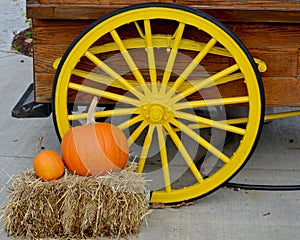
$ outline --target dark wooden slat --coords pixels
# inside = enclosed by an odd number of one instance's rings
[[[300,46],[300,1],[259,1],[255,0],[241,1],[219,1],[215,0],[207,1],[192,1],[168,0],[162,2],[173,2],[190,6],[206,12],[224,22],[244,43],[254,57],[264,60],[268,66],[268,71],[261,74],[264,84],[267,106],[300,106],[300,56],[299,52]],[[52,67],[53,60],[62,56],[68,47],[78,34],[96,19],[116,9],[143,1],[97,0],[27,0],[27,13],[33,20],[34,62],[35,94],[37,102],[50,102],[53,82],[55,71]],[[237,84],[221,88],[222,96],[239,95],[242,87]]]
[[[171,2],[189,6],[205,12],[215,17],[220,21],[257,22],[281,22],[300,23],[300,1],[234,1],[177,1],[165,0],[164,2]],[[36,0],[27,0],[27,14],[29,18],[48,19],[97,19],[106,14],[122,7],[138,3],[146,2],[148,1],[117,1],[95,0],[91,1],[83,0],[40,0],[39,2]],[[161,2],[161,1],[156,0],[156,2]]]
[[[296,23],[300,23],[300,11],[285,11],[275,10],[272,12],[268,10],[245,10],[223,9],[215,9],[212,7],[208,9],[200,6],[193,7],[199,10],[205,12],[219,20],[225,22],[275,22]],[[60,6],[59,5],[45,6],[38,5],[34,6],[27,6],[27,14],[28,18],[47,19],[91,19],[96,20],[104,15],[116,10],[123,6],[82,6],[84,5],[70,6],[66,5]]]
[[[181,4],[188,5],[194,5],[217,6],[225,7],[226,6],[232,8],[250,7],[263,8],[295,8],[300,6],[299,1],[295,0],[291,0],[287,1],[283,0],[242,0],[244,1],[236,0],[227,1],[221,0],[152,0],[152,2],[168,2]],[[137,3],[150,2],[146,0],[28,0],[28,2],[36,3],[53,4],[74,4],[101,5],[131,5]]]

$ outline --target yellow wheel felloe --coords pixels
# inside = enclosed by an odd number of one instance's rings
[[[263,119],[263,90],[256,63],[262,71],[266,71],[266,64],[261,60],[252,58],[238,38],[228,29],[216,20],[203,13],[187,7],[172,4],[158,3],[136,5],[122,9],[98,20],[83,32],[72,44],[62,58],[55,61],[54,66],[57,72],[53,88],[53,116],[58,136],[62,137],[72,126],[86,119],[89,101],[95,96],[99,97],[99,107],[94,114],[96,118],[116,124],[127,136],[134,160],[138,163],[137,172],[143,173],[150,182],[151,202],[161,202],[168,203],[184,201],[204,196],[216,189],[238,172],[250,156],[257,142]],[[243,116],[230,116],[230,108],[243,106],[245,110]],[[235,145],[227,148],[226,143],[229,137],[233,138]],[[230,91],[240,85],[241,91]]]

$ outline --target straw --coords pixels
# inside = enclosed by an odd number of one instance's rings
[[[129,164],[125,169],[120,172],[108,173],[103,176],[98,176],[84,177],[73,174],[66,171],[64,176],[58,180],[48,181],[43,181],[37,177],[33,171],[29,171],[23,172],[13,180],[12,187],[10,191],[8,203],[3,208],[4,228],[8,236],[22,238],[35,239],[39,238],[74,239],[108,237],[113,237],[118,238],[138,233],[138,229],[142,221],[148,210],[147,195],[143,175],[135,172],[135,164]]]

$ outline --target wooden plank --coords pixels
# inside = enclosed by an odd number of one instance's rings
[[[300,6],[299,0],[291,0],[287,1],[281,0],[247,0],[243,1],[233,0],[229,1],[219,0],[163,0],[152,0],[152,2],[168,2],[181,4],[186,5],[194,5],[217,6],[225,7],[226,6],[232,8],[254,8],[252,7],[261,8],[293,8]],[[35,2],[39,2],[45,4],[77,4],[98,5],[125,5],[123,4],[130,5],[145,2],[150,2],[146,0],[27,0],[30,2],[34,1]]]
[[[227,25],[238,37],[246,46],[254,57],[261,59],[266,62],[268,68],[267,72],[262,74],[263,76],[270,77],[298,77],[298,50],[300,47],[300,42],[297,40],[300,39],[300,25],[296,24],[291,25],[287,24],[275,24],[271,23],[265,24],[229,24]]]
[[[40,21],[34,20],[33,28],[34,58],[34,64],[37,72],[53,72],[52,64],[57,57],[62,57],[65,52],[69,46],[71,44],[81,31],[85,29],[91,22],[80,22],[72,21],[73,22],[62,21],[64,22],[58,21],[51,22],[47,21]]]
[[[279,48],[283,49],[288,48],[296,48],[300,47],[300,41],[298,41],[300,34],[300,24],[271,23],[227,23],[226,25],[241,39],[246,46],[251,47],[256,46],[256,48],[265,49],[270,49]]]
[[[265,94],[266,102],[268,107],[287,106],[291,107],[294,106],[300,106],[299,101],[300,81],[296,78],[267,78],[266,76],[263,80],[265,89]],[[51,74],[39,73],[35,73],[38,80],[36,83],[39,84],[39,93],[42,93],[35,97],[37,102],[51,102],[51,91],[49,91],[49,87],[43,84],[54,76]],[[239,85],[233,85],[229,87],[228,86],[221,89],[222,96],[225,97],[229,95],[241,96],[242,94],[241,89]],[[202,94],[207,98],[211,97],[218,96],[214,93],[206,91],[202,91]],[[101,99],[102,103],[110,103],[112,102],[107,100]],[[40,80],[42,84],[40,84]]]
[[[298,54],[297,65],[298,63],[297,68],[297,78],[300,79],[300,49],[298,49]],[[300,83],[299,86],[300,88]]]
[[[268,66],[268,71],[262,74],[265,86],[268,106],[287,105],[300,105],[299,94],[299,83],[298,79],[299,73],[299,47],[300,30],[298,25],[293,25],[289,26],[285,25],[261,24],[232,24],[228,26],[234,30],[242,41],[246,44],[253,56],[265,60]],[[52,67],[52,64],[55,59],[63,55],[69,45],[83,29],[89,25],[92,21],[40,20],[33,19],[34,32],[33,36],[34,46],[34,59],[36,99],[41,102],[48,102],[51,98],[52,84],[55,72]],[[234,89],[232,85],[229,91],[239,91]],[[285,43],[282,42],[282,35],[284,35]],[[284,82],[279,80],[284,78]]]
[[[267,66],[267,71],[260,74],[264,77],[296,77],[298,69],[297,71],[298,66],[297,59],[297,49],[284,49],[286,50],[275,48],[277,49],[258,49],[260,48],[252,49],[251,47],[250,51],[252,55],[253,56],[258,58],[261,59],[266,62]]]
[[[230,21],[247,22],[300,22],[300,1],[250,1],[181,1],[165,0],[162,2],[171,2],[186,5],[205,12],[213,16],[219,20],[226,22]],[[27,15],[29,18],[46,19],[97,19],[106,14],[122,7],[138,3],[149,2],[147,1],[119,1],[97,0],[90,1],[84,0],[40,0],[38,3],[37,0],[27,0]],[[153,2],[161,2],[160,0],[156,0]]]
[[[201,6],[195,6],[193,7],[208,14],[223,22],[271,22],[294,23],[300,23],[300,17],[299,10],[293,10],[289,11],[281,10],[277,10],[272,12],[268,10],[250,10],[220,9],[215,9],[212,7],[208,8]],[[125,5],[121,6],[112,5],[102,6],[85,6],[81,5],[73,6],[68,5],[60,6],[53,5],[47,6],[39,6],[41,5],[34,6],[32,5],[27,7],[27,18],[48,19],[91,19],[95,20],[101,17],[122,7],[125,7]]]
[[[33,37],[34,55],[33,59],[34,63],[34,76],[35,98],[37,102],[47,102],[51,101],[52,86],[55,74],[55,70],[53,69],[52,65],[55,59],[62,57],[65,52],[69,46],[83,29],[84,29],[91,24],[91,21],[58,21],[41,20],[33,19]]]
[[[300,106],[300,85],[299,81],[300,71],[300,56],[299,52],[300,44],[300,24],[287,24],[288,18],[285,23],[274,23],[269,19],[263,23],[254,22],[258,19],[242,23],[248,18],[240,19],[243,14],[239,14],[241,9],[247,7],[247,3],[255,1],[239,1],[231,10],[227,2],[222,1],[223,5],[221,10],[231,11],[232,15],[221,15],[225,19],[230,20],[226,25],[233,30],[249,49],[249,50],[254,57],[264,60],[268,66],[268,71],[262,74],[266,96],[266,101],[268,106]],[[34,63],[36,101],[41,102],[49,102],[51,98],[52,85],[55,72],[52,67],[53,61],[58,57],[62,56],[70,44],[83,29],[93,22],[92,18],[88,20],[48,19],[39,19],[33,18]],[[39,0],[27,0],[30,4],[41,7],[48,12],[44,17],[48,14],[55,17],[55,10],[60,11],[59,15],[65,14],[64,9],[67,9],[72,4],[61,6],[45,5],[37,4]],[[206,1],[207,5],[209,2],[214,7],[205,10],[220,14],[221,1]],[[239,88],[237,84],[226,89],[221,89],[224,96],[239,93]],[[120,8],[116,4],[124,1],[113,1],[109,8],[104,8],[97,13],[101,15],[113,8]],[[264,4],[270,3],[270,1],[257,1],[258,5],[254,5],[258,11],[262,11]],[[279,12],[284,13],[291,14],[291,9],[283,9],[291,3],[291,2],[282,4]],[[266,11],[276,19],[278,10],[270,9]],[[255,12],[252,5],[251,12],[246,9],[244,13],[250,18],[250,15]],[[66,17],[76,19],[76,11]],[[274,8],[279,6],[280,1],[272,1],[274,4]],[[295,12],[299,15],[299,10],[294,8]],[[205,1],[199,1],[199,3],[205,4]],[[190,4],[195,3],[195,1],[189,1]],[[81,5],[80,11],[84,12]],[[109,1],[101,1],[102,4]],[[96,6],[90,5],[91,9]],[[293,2],[296,7],[298,3]],[[73,4],[75,8],[80,7]],[[206,9],[201,4],[201,8]],[[299,22],[296,17],[295,22]],[[99,9],[99,5],[95,8]]]
[[[34,76],[35,80],[34,85],[35,89],[34,94],[35,92],[35,101],[41,103],[51,103],[52,97],[52,87],[54,76],[54,74],[47,73],[43,73],[37,72],[35,70]]]
[[[265,92],[266,102],[267,106],[273,107],[280,106],[292,107],[296,106],[299,107],[300,105],[300,82],[299,78],[295,77],[294,78],[290,77],[264,77],[263,80]]]

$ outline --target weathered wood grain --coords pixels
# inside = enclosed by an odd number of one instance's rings
[[[223,7],[226,6],[233,8],[243,7],[262,8],[282,8],[299,7],[300,5],[299,1],[295,0],[286,1],[282,0],[243,0],[245,1],[235,0],[228,1],[220,0],[152,0],[152,2],[168,2],[187,5],[198,5],[215,6],[219,6]],[[29,0],[29,2],[41,3],[46,4],[80,4],[95,5],[99,4],[106,5],[104,4],[111,5],[131,5],[136,3],[149,2],[149,1],[144,0],[89,0]]]
[[[300,1],[215,1],[163,1],[167,2],[174,2],[195,7],[209,13],[225,23],[244,43],[254,57],[264,60],[267,64],[268,70],[262,75],[265,91],[267,106],[300,106],[300,56],[299,52],[300,46]],[[94,20],[113,10],[129,4],[137,3],[137,1],[81,0],[27,0],[28,16],[33,18],[34,64],[35,92],[36,102],[51,102],[51,92],[55,71],[52,67],[53,60],[62,56],[68,47],[81,31],[91,24]],[[242,86],[229,84],[231,86],[222,87],[221,91],[223,96],[240,93]]]
[[[164,2],[175,3],[190,6],[194,8],[205,12],[213,16],[221,21],[257,22],[300,22],[300,17],[298,13],[300,10],[300,2],[296,0],[292,1],[258,1],[254,0],[242,1],[214,1],[202,0],[198,1],[167,0],[155,0],[151,2]],[[138,3],[150,2],[143,0],[139,1],[105,0],[32,0],[27,0],[27,13],[30,18],[51,19],[97,19],[105,14],[125,6],[126,6]]]

